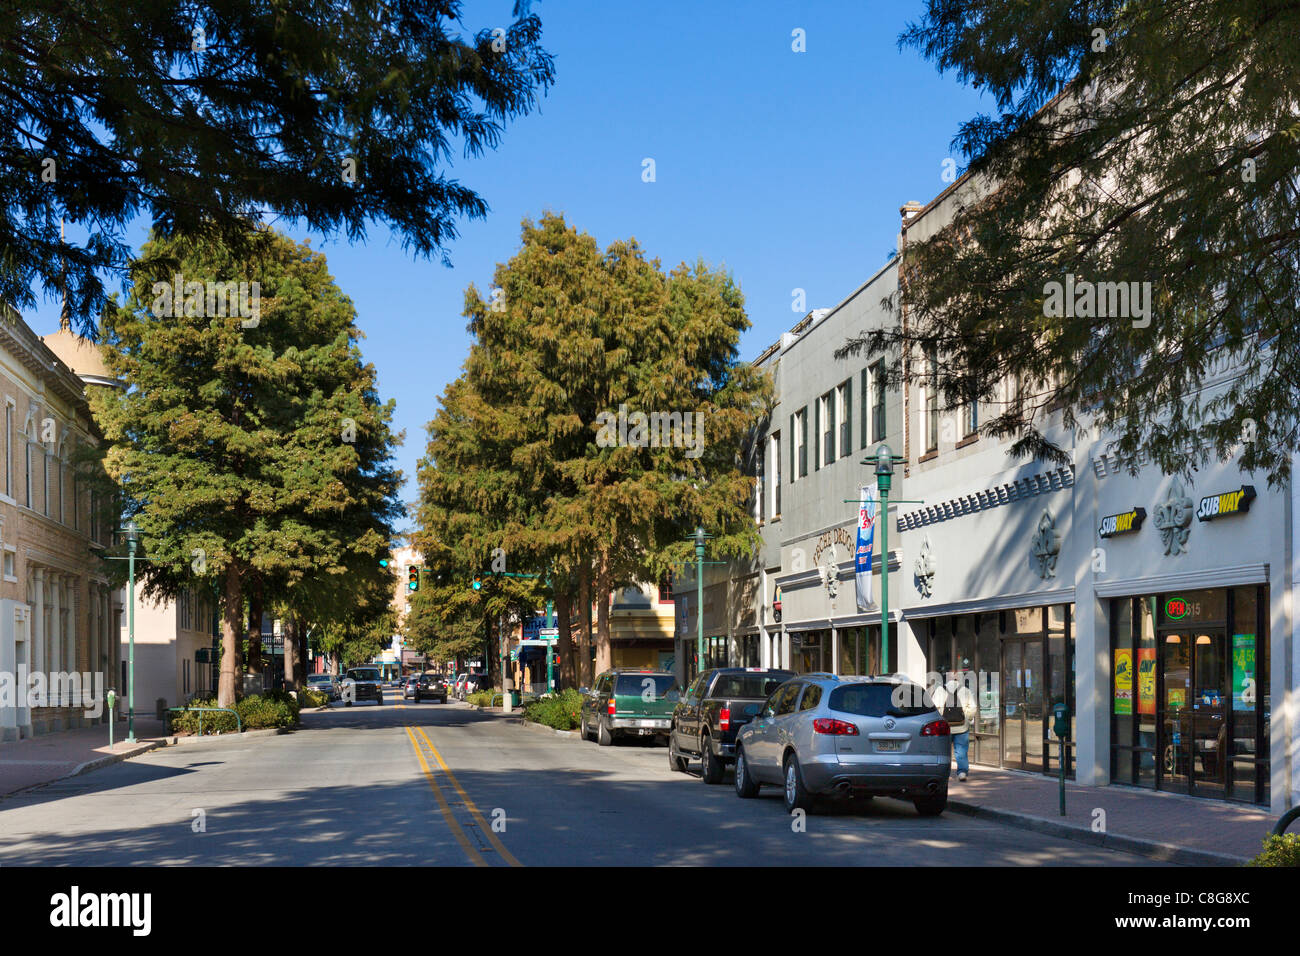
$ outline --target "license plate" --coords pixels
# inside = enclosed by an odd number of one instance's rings
[[[659,728],[665,726],[665,722],[656,720],[638,720],[636,726],[644,728]]]
[[[882,740],[880,741],[875,741],[877,752],[892,752],[901,751],[903,746],[903,741],[899,740]]]

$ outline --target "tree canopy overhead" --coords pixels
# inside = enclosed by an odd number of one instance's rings
[[[370,223],[385,223],[417,256],[443,255],[460,217],[482,218],[488,206],[478,194],[446,173],[457,151],[471,157],[498,144],[506,120],[528,113],[553,80],[553,60],[540,46],[541,25],[528,0],[516,0],[511,13],[471,34],[462,25],[460,0],[294,0],[288,3],[101,3],[96,0],[34,0],[0,15],[0,300],[33,306],[33,284],[66,291],[69,313],[90,333],[105,298],[104,275],[127,267],[126,227],[136,216],[150,215],[158,235],[219,235],[229,246],[248,237],[248,221],[267,215],[298,221],[311,230],[363,238]],[[85,229],[87,240],[60,242],[60,219]]]
[[[1064,460],[1065,451],[1045,432],[1043,410],[1062,407],[1067,426],[1100,425],[1111,449],[1133,464],[1142,452],[1167,473],[1188,473],[1211,459],[1239,455],[1242,468],[1284,478],[1298,435],[1296,382],[1300,382],[1300,102],[1300,5],[1279,0],[1041,0],[930,0],[923,15],[899,39],[993,97],[999,114],[978,116],[963,124],[955,141],[986,188],[973,188],[945,229],[905,247],[900,297],[907,325],[863,335],[846,346],[881,351],[894,347],[941,354],[937,385],[949,406],[973,399],[996,400],[1005,377],[1022,382],[1027,402],[985,421],[982,432],[1015,438],[1012,451]],[[1098,291],[1094,300],[1060,307],[1060,287]],[[1147,298],[1147,310],[1118,307],[1118,286]]]

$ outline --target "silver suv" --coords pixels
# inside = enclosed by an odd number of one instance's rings
[[[816,796],[829,794],[897,797],[912,800],[921,816],[936,816],[945,809],[951,756],[950,730],[925,689],[903,677],[839,677],[828,674],[807,674],[783,683],[769,698],[757,717],[740,731],[736,745],[735,788],[739,797],[754,797],[764,783],[783,787],[786,810],[809,809]]]

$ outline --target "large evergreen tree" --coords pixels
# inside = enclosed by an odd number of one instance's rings
[[[227,707],[236,694],[236,650],[243,631],[245,591],[259,581],[271,605],[287,603],[318,627],[332,618],[356,627],[350,596],[378,586],[380,557],[388,551],[397,514],[399,475],[392,466],[391,404],[379,402],[373,368],[361,361],[354,307],[333,282],[322,255],[271,232],[253,259],[240,258],[218,241],[151,240],[133,271],[134,285],[124,307],[109,310],[104,320],[106,360],[127,390],[95,395],[93,409],[107,440],[107,469],[120,483],[144,537],[147,587],[166,594],[197,581],[218,580],[223,597],[222,654],[218,700]],[[166,309],[158,297],[178,275],[196,291],[234,276],[261,283],[257,324],[239,314],[213,315],[212,300],[186,294],[185,308]],[[312,621],[307,607],[328,609]]]
[[[956,140],[975,178],[950,226],[905,248],[901,301],[905,323],[852,342],[850,348],[941,354],[938,385],[950,406],[973,398],[996,401],[1004,377],[1021,382],[1024,402],[987,421],[981,431],[1017,438],[1013,450],[1066,460],[1067,454],[1044,431],[1045,411],[1061,406],[1067,425],[1101,426],[1133,468],[1142,452],[1168,473],[1187,472],[1211,458],[1241,453],[1241,467],[1283,477],[1300,439],[1296,385],[1300,378],[1300,179],[1300,5],[1283,0],[1040,0],[929,0],[923,18],[900,38],[992,96],[1000,115],[976,117],[963,125]],[[1091,304],[1060,314],[1049,283],[1150,284],[1150,311],[1144,316]],[[1209,390],[1205,386],[1225,364],[1239,373]]]
[[[420,466],[421,505],[417,545],[424,554],[450,548],[456,561],[473,555],[486,573],[493,548],[504,548],[511,570],[551,573],[556,585],[594,594],[596,609],[596,669],[610,666],[609,595],[617,585],[656,577],[686,557],[685,534],[698,523],[714,532],[717,553],[749,556],[757,539],[751,511],[753,480],[741,466],[740,445],[766,407],[767,379],[737,358],[739,335],[748,325],[740,292],[730,277],[699,264],[666,273],[632,241],[616,242],[604,251],[555,214],[524,224],[520,253],[496,270],[493,293],[485,299],[471,286],[465,297],[474,342],[463,376],[449,388],[430,427],[428,451]],[[650,441],[646,428],[636,431],[637,414],[674,414],[692,426]],[[567,620],[561,617],[561,646],[567,646]],[[631,428],[614,425],[621,409]]]
[[[97,0],[30,0],[0,15],[0,301],[34,305],[33,285],[65,290],[70,313],[89,331],[104,299],[103,278],[129,263],[124,230],[137,215],[150,215],[160,234],[220,235],[229,246],[247,237],[247,221],[266,212],[304,223],[313,230],[363,237],[369,223],[385,223],[418,255],[444,254],[459,216],[482,217],[485,200],[446,173],[456,150],[472,157],[497,145],[507,120],[528,113],[553,79],[552,59],[540,46],[541,25],[527,0],[497,2],[494,18],[472,33],[463,26],[460,0],[293,0],[285,3],[223,2],[102,3]],[[59,239],[63,220],[85,228],[87,239]]]

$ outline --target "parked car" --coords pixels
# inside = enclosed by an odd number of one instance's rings
[[[468,695],[489,687],[487,675],[481,672],[467,672],[464,683],[462,686],[461,699],[465,699]]]
[[[307,682],[309,688],[326,694],[329,700],[337,700],[341,697],[339,685],[334,676],[327,673],[308,675]]]
[[[382,679],[378,668],[349,668],[343,681],[342,694],[345,706],[351,706],[354,701],[372,700],[379,705],[383,705],[384,700]]]
[[[646,670],[614,669],[598,676],[593,689],[582,691],[585,695],[580,712],[580,726],[583,739],[590,739],[593,734],[601,746],[607,746],[623,735],[656,736],[666,743],[671,730],[673,708],[679,695],[676,679],[671,673]]]
[[[922,816],[936,816],[946,808],[951,752],[950,730],[923,687],[898,677],[857,678],[807,673],[781,685],[767,701],[759,715],[742,729],[736,741],[735,788],[739,797],[752,797],[766,784],[782,786],[786,810],[809,809],[818,795],[892,796],[912,801]]]
[[[463,689],[467,674],[463,672],[454,676],[452,687],[452,694],[457,699],[463,699],[464,695]]]
[[[669,766],[673,771],[685,771],[689,754],[700,757],[703,782],[709,785],[722,782],[726,766],[734,761],[736,737],[740,729],[758,714],[775,689],[796,675],[792,671],[753,667],[749,668],[731,667],[708,670],[700,674],[677,703],[673,711],[669,745]]]
[[[424,699],[434,699],[443,704],[447,703],[448,691],[446,682],[442,675],[426,673],[417,676],[414,686],[414,702],[419,703]]]

